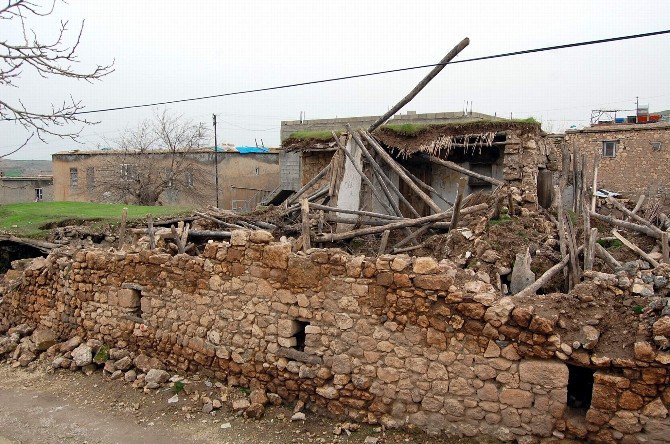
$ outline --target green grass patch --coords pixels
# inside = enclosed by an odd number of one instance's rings
[[[513,219],[507,214],[501,214],[499,218],[495,219],[490,219],[489,221],[489,225],[492,226],[504,224],[509,222]]]
[[[642,314],[643,312],[643,307],[639,305],[636,305],[632,307],[634,313],[637,314]]]
[[[301,140],[313,140],[328,141],[333,139],[332,131],[298,131],[291,134],[288,139]],[[338,135],[342,132],[336,132]]]
[[[617,249],[622,248],[623,244],[620,240],[616,239],[598,239],[596,242],[598,243],[606,249]]]
[[[93,360],[95,363],[100,365],[105,363],[105,362],[109,360],[109,352],[110,348],[108,344],[103,344],[100,348],[99,350],[94,357]]]
[[[574,226],[575,224],[576,226],[578,217],[577,214],[572,210],[566,210],[567,215]]]
[[[108,204],[81,202],[35,202],[4,205],[0,206],[0,231],[6,231],[18,236],[29,237],[43,237],[48,233],[48,229],[40,228],[45,225],[71,221],[73,225],[80,224],[87,221],[95,221],[94,226],[119,223],[123,208],[128,208],[128,220],[145,218],[149,214],[158,217],[176,216],[188,213],[189,209],[184,207],[166,206],[140,206],[117,204]]]
[[[419,134],[429,128],[429,124],[421,124],[406,123],[402,124],[392,124],[384,125],[383,128],[387,129],[401,135],[406,136],[415,136]]]
[[[172,387],[172,390],[174,394],[178,394],[184,390],[185,386],[184,382],[180,381],[175,381]]]

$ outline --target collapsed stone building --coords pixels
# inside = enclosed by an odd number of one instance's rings
[[[143,238],[119,248],[55,249],[44,259],[37,259],[4,281],[0,309],[1,332],[21,323],[52,330],[62,341],[75,335],[156,359],[171,370],[208,374],[228,383],[274,393],[286,402],[303,401],[315,412],[390,427],[417,427],[429,433],[462,436],[486,435],[505,441],[531,442],[568,438],[610,443],[665,442],[670,434],[670,304],[670,261],[667,257],[667,227],[643,226],[601,215],[609,223],[643,234],[647,250],[660,239],[662,251],[623,263],[591,247],[597,238],[585,227],[583,246],[576,247],[575,222],[558,202],[556,219],[548,210],[558,163],[554,147],[533,123],[495,121],[407,128],[380,128],[372,134],[350,130],[331,139],[295,138],[284,146],[302,156],[302,184],[276,208],[284,219],[269,222],[246,218],[220,220],[204,215],[230,231],[189,231],[187,227],[159,232],[138,228],[134,233]],[[524,260],[549,258],[521,288],[510,287],[514,254]],[[382,240],[372,254],[358,254],[353,242],[381,234]],[[421,254],[441,236],[445,237],[445,255]],[[430,237],[402,251],[401,244],[421,231]],[[401,235],[394,246],[383,245],[384,232]],[[570,286],[559,273],[570,262]],[[186,237],[199,236],[200,242],[187,250]],[[171,233],[178,248],[163,243]],[[518,243],[505,243],[504,236],[514,234]],[[569,254],[562,249],[566,237],[571,237]],[[20,363],[21,347],[13,350]],[[262,224],[277,235],[257,228]],[[400,230],[415,228],[410,236]]]

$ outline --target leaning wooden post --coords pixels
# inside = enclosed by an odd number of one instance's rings
[[[302,246],[304,251],[308,251],[311,247],[310,230],[309,205],[309,201],[306,199],[302,199],[301,203],[302,223]]]
[[[596,197],[597,189],[598,172],[600,159],[600,155],[597,151],[595,155],[594,154],[592,173],[592,184],[591,207],[591,211],[596,212],[597,195]]]
[[[631,250],[635,252],[654,267],[658,267],[659,263],[652,258],[644,251],[636,245],[624,237],[619,233],[617,229],[613,229],[611,233],[627,247]]]
[[[154,250],[156,247],[155,235],[153,222],[153,218],[151,214],[148,214],[147,217],[148,228],[149,246],[150,250]]]
[[[588,244],[585,244],[584,255],[584,271],[588,271],[593,269],[593,265],[595,256],[595,246],[598,236],[598,229],[594,227],[590,229],[590,233],[588,237]]]
[[[467,183],[467,179],[465,177],[461,177],[458,183],[458,187],[457,196],[454,204],[453,211],[449,231],[453,230],[457,227],[460,215],[461,206]]]
[[[409,94],[402,99],[394,106],[390,109],[369,127],[368,131],[372,132],[392,116],[405,105],[411,101],[442,69],[466,47],[469,45],[469,39],[466,37],[447,54],[415,87],[411,90]]]
[[[127,208],[123,208],[122,211],[121,219],[121,223],[119,233],[119,249],[121,249],[125,243],[126,239],[126,235],[127,215]]]
[[[565,224],[563,203],[562,201],[563,193],[562,180],[559,186],[554,187],[557,210],[557,226],[559,238],[559,244],[561,256],[564,257],[568,254],[568,250],[565,232]],[[564,268],[563,271],[564,279],[568,280],[568,269]],[[567,283],[568,290],[570,288],[570,284],[568,281]]]
[[[390,234],[390,230],[385,230],[382,234],[381,241],[379,246],[378,253],[380,255],[384,254],[385,251],[388,243],[388,241]]]
[[[661,243],[662,257],[662,261],[667,264],[670,264],[670,252],[669,239],[670,235],[667,231],[663,231],[661,235]]]

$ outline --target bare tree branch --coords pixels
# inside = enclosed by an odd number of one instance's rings
[[[18,82],[26,69],[35,72],[44,79],[54,77],[65,77],[90,82],[97,80],[113,72],[113,63],[108,65],[97,65],[90,69],[78,69],[75,65],[79,62],[77,55],[84,28],[83,20],[73,42],[68,45],[69,21],[61,21],[56,37],[49,41],[42,40],[27,24],[27,20],[32,17],[45,17],[52,14],[58,0],[52,0],[47,7],[41,6],[39,2],[26,0],[8,0],[4,7],[0,7],[0,20],[5,20],[5,26],[16,23],[20,30],[21,37],[15,41],[0,37],[0,87],[19,87]],[[42,142],[47,135],[76,140],[85,125],[96,123],[80,117],[78,113],[84,108],[81,102],[71,97],[58,105],[52,104],[50,110],[42,111],[28,109],[20,99],[17,103],[8,103],[0,89],[0,122],[5,123],[16,122],[32,133],[26,142],[36,135]],[[67,130],[63,127],[72,124],[80,125],[78,130]]]

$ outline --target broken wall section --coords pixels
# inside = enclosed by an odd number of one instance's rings
[[[0,321],[5,327],[25,322],[53,329],[63,339],[77,334],[154,356],[175,370],[205,372],[234,385],[265,387],[288,401],[300,399],[329,414],[393,427],[415,425],[431,433],[465,436],[487,435],[506,440],[525,440],[573,433],[566,424],[569,371],[563,361],[577,364],[576,357],[562,355],[559,315],[534,310],[532,305],[500,296],[486,276],[434,258],[384,255],[377,258],[350,256],[337,249],[313,249],[304,254],[292,254],[289,243],[275,242],[267,232],[234,231],[230,243],[208,243],[203,257],[175,256],[154,251],[122,252],[95,250],[51,254],[40,267],[26,270],[18,287],[6,294],[0,308]],[[667,367],[652,361],[631,382],[650,392],[632,413],[636,426],[625,430],[615,419],[626,408],[618,405],[606,416],[587,413],[589,436],[629,439],[654,432],[643,423],[643,412],[669,389]],[[599,370],[607,375],[624,366],[641,367],[636,361],[609,361]],[[666,416],[655,420],[665,427],[670,423]],[[652,381],[644,378],[651,370],[658,377]]]

